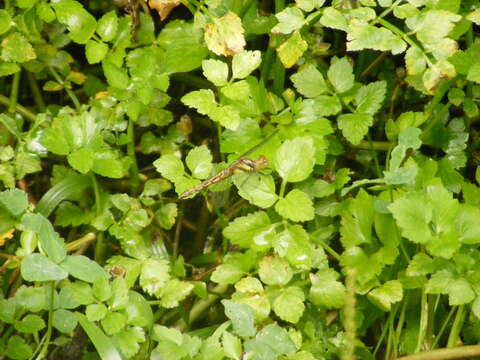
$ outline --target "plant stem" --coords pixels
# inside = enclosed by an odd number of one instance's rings
[[[282,180],[280,190],[279,197],[282,198],[284,197],[285,189],[286,189],[287,181],[286,182],[283,178]]]
[[[48,316],[48,321],[46,334],[44,339],[45,341],[43,345],[42,349],[36,359],[37,360],[43,359],[46,356],[48,348],[50,344],[50,340],[52,332],[53,309],[54,297],[54,282],[50,281],[46,283],[46,286],[50,288],[50,300]]]
[[[15,111],[17,112],[29,120],[33,122],[36,120],[36,114],[35,114],[26,108],[21,105],[17,104],[15,106]],[[0,94],[0,104],[2,104],[9,107],[10,105],[10,99],[5,96]]]
[[[46,110],[46,106],[39,87],[34,75],[30,72],[26,70],[26,73],[30,89],[31,89],[33,98],[36,105],[40,113],[41,112],[45,112]]]
[[[459,359],[470,359],[477,358],[480,354],[480,345],[471,345],[469,346],[463,346],[450,349],[439,349],[406,356],[395,359],[397,360],[436,360]]]
[[[458,306],[458,307],[456,315],[449,335],[447,343],[447,347],[450,348],[455,347],[456,344],[459,337],[460,332],[462,328],[465,313],[464,312],[464,305],[463,305]]]
[[[77,112],[81,112],[81,104],[73,91],[66,86],[65,82],[55,70],[50,66],[48,68],[51,73],[57,82],[64,86],[65,90],[70,98],[75,107],[77,111]]]
[[[100,216],[102,212],[102,208],[100,192],[97,180],[95,174],[92,172],[90,172],[94,193],[95,198],[96,216]],[[102,264],[104,250],[105,246],[104,241],[104,237],[103,232],[99,232],[95,245],[94,256],[95,261]]]
[[[189,325],[193,323],[200,318],[201,315],[214,303],[220,298],[220,294],[225,293],[228,288],[228,285],[222,284],[216,286],[213,290],[207,297],[207,299],[199,301],[191,308],[190,313],[189,320],[189,324],[184,321],[184,319],[180,319],[175,323],[173,327],[174,327],[181,331],[185,331]]]
[[[417,340],[417,344],[414,352],[417,353],[421,351],[423,342],[424,342],[427,328],[428,316],[428,302],[427,295],[423,289],[422,288],[421,298],[420,317],[419,332]]]
[[[130,159],[131,163],[130,172],[131,192],[132,196],[136,196],[138,194],[138,190],[140,182],[139,177],[139,172],[135,154],[135,140],[134,123],[132,119],[129,119],[127,131],[127,135],[129,140],[127,146],[127,153]]]
[[[21,71],[19,71],[13,75],[12,87],[11,89],[10,98],[10,102],[8,110],[9,113],[15,113],[17,102],[18,100],[19,86],[21,74]]]

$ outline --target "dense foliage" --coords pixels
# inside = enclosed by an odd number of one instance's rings
[[[454,346],[459,354],[479,355],[480,332],[480,179],[479,163],[480,41],[475,36],[480,24],[479,0],[261,0],[127,0],[123,1],[7,0],[0,12],[0,182],[0,359],[250,359],[254,360],[385,359],[443,348],[446,355]],[[254,160],[262,155],[269,161],[266,170],[241,173],[235,165],[241,156]],[[217,173],[230,174],[236,174],[181,200],[178,196]]]

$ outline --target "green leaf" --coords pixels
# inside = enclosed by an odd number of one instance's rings
[[[228,73],[229,75],[228,65],[224,62],[219,60],[209,59],[202,61],[202,68],[204,76],[216,86],[225,86],[228,82]]]
[[[166,230],[170,230],[173,226],[175,224],[178,213],[178,209],[177,204],[172,203],[168,203],[163,205],[155,212],[155,216],[158,221],[160,226]]]
[[[64,135],[62,130],[58,128],[47,128],[43,133],[41,138],[41,142],[47,149],[55,154],[60,155],[68,155],[71,149],[69,143],[67,139]]]
[[[340,59],[334,58],[330,67],[327,73],[328,78],[331,83],[335,89],[339,93],[343,93],[349,90],[353,87],[354,83],[353,67],[352,66],[346,57]]]
[[[145,298],[140,294],[134,291],[129,291],[127,300],[125,308],[125,313],[127,317],[127,323],[132,326],[149,327],[153,325],[153,313],[151,308],[149,304]],[[114,294],[115,297],[115,291]]]
[[[115,11],[111,10],[113,11],[108,12],[101,17],[98,21],[96,31],[100,36],[103,41],[107,42],[112,41],[115,37],[117,32],[118,26],[118,18]]]
[[[62,0],[51,4],[55,11],[59,22],[66,25],[69,31],[70,31],[69,36],[73,41],[80,44],[84,44],[93,36],[97,24],[95,18],[78,2],[74,0]]]
[[[411,241],[417,243],[426,243],[431,237],[431,231],[429,225],[433,218],[433,209],[431,204],[427,202],[424,195],[412,193],[398,199],[388,206],[388,208],[392,213],[397,223],[400,227],[402,231],[402,235]]]
[[[365,49],[369,49],[381,51],[391,51],[394,55],[399,54],[405,51],[407,47],[407,45],[403,39],[388,29],[381,27],[377,27],[364,21],[360,21],[356,22],[351,22],[347,37],[347,51],[357,51]]]
[[[233,181],[239,191],[239,195],[253,204],[262,208],[268,208],[274,204],[278,197],[275,192],[275,183],[272,176],[258,173],[249,173],[247,174],[239,174],[234,177]]]
[[[314,252],[308,234],[302,226],[298,225],[292,225],[294,226],[289,226],[282,232],[273,238],[273,246],[275,250],[280,256],[285,258],[290,264],[298,268],[305,269],[309,269],[312,265]]]
[[[230,240],[232,244],[240,246],[242,248],[250,248],[255,244],[269,247],[268,237],[273,235],[270,220],[266,212],[259,211],[242,217],[237,217],[226,226],[223,231],[223,235],[226,239]]]
[[[458,278],[450,282],[448,287],[449,301],[449,306],[457,306],[470,303],[475,299],[476,295],[471,285],[467,280],[462,278]]]
[[[274,15],[279,22],[277,25],[272,28],[271,32],[276,33],[289,34],[294,31],[300,29],[303,25],[305,21],[303,13],[299,8],[295,7],[287,7],[282,11]]]
[[[223,106],[219,106],[214,109],[209,115],[212,120],[218,123],[228,129],[233,131],[237,130],[238,127],[241,121],[241,118],[238,110],[236,107],[229,105],[225,105]]]
[[[22,307],[32,312],[37,312],[45,308],[46,297],[45,288],[43,287],[34,287],[22,285],[15,294],[15,302]]]
[[[252,309],[248,305],[244,304],[240,304],[230,300],[221,300],[221,302],[225,308],[225,314],[232,322],[233,328],[236,334],[242,337],[250,337],[255,335],[256,331],[254,324],[254,315]]]
[[[53,312],[52,317],[52,324],[56,329],[65,334],[70,334],[74,331],[77,326],[78,322],[73,312],[63,309],[58,309]]]
[[[340,282],[336,280],[338,276],[334,270],[326,268],[316,273],[318,274],[310,274],[310,278],[312,285],[310,289],[309,298],[314,305],[321,306],[328,308],[341,308],[343,305],[346,292],[345,286]]]
[[[119,332],[124,329],[124,328],[126,324],[126,320],[125,315],[122,314],[117,312],[110,312],[106,314],[106,316],[101,320],[101,324],[103,329],[107,335],[112,335]]]
[[[203,40],[203,32],[201,28],[196,28],[193,23],[182,20],[174,20],[167,23],[162,30],[157,38],[157,43],[159,47],[165,51],[162,60],[161,68],[162,72],[168,74],[176,72],[188,72],[201,66],[203,60],[208,54],[208,50],[205,46]]]
[[[314,219],[314,211],[313,204],[311,200],[306,193],[298,189],[293,189],[283,198],[278,201],[275,206],[275,210],[283,217],[296,222],[303,221],[308,221]]]
[[[258,272],[259,276],[263,283],[270,285],[284,285],[288,283],[291,279],[293,275],[291,268],[288,263],[284,260],[278,257],[270,256],[265,256],[260,260]]]
[[[460,237],[460,241],[466,244],[478,244],[480,241],[480,222],[477,220],[480,219],[480,209],[472,205],[462,204],[456,217],[455,226],[459,233]]]
[[[118,351],[111,342],[110,338],[106,336],[100,328],[86,318],[86,316],[76,311],[75,315],[80,324],[94,345],[101,359],[112,360],[121,360],[122,358]]]
[[[338,10],[333,7],[328,7],[324,9],[321,19],[320,17],[320,23],[325,26],[328,27],[341,30],[348,32],[349,28],[347,21],[344,15]]]
[[[102,276],[107,276],[107,274],[103,268],[97,263],[91,260],[87,257],[80,255],[68,255],[65,259],[60,265],[61,267],[74,277],[89,283],[93,283],[97,277]]]
[[[392,280],[388,281],[381,286],[376,288],[369,293],[367,297],[372,302],[379,307],[384,311],[391,311],[391,304],[398,302],[403,298],[403,290],[401,282],[397,280]]]
[[[323,76],[317,69],[317,68],[310,64],[309,64],[301,68],[301,70],[291,76],[291,80],[297,91],[306,97],[313,98],[328,92],[328,88]]]
[[[99,321],[103,319],[106,315],[108,311],[107,307],[103,304],[91,304],[86,307],[85,315],[87,316],[87,317],[89,321]]]
[[[213,19],[213,23],[207,24],[204,29],[205,35],[205,41],[209,49],[218,55],[231,56],[241,52],[245,48],[244,30],[242,25],[242,21],[238,15],[231,11],[229,11],[224,15]]]
[[[370,114],[354,113],[349,114],[342,114],[337,117],[338,126],[342,131],[343,136],[354,145],[358,144],[364,137],[368,132],[369,128],[373,123],[373,118]]]
[[[386,91],[386,81],[377,81],[361,87],[357,92],[355,96],[355,101],[357,108],[357,112],[362,113],[373,115],[377,113],[380,108],[385,97]]]
[[[407,276],[420,276],[432,273],[436,270],[436,267],[433,259],[424,253],[417,253],[412,259],[407,268],[406,272]]]
[[[70,153],[67,158],[69,163],[72,167],[74,169],[78,171],[83,174],[87,173],[92,169],[94,161],[94,150],[91,148],[83,147]]]
[[[113,63],[109,61],[103,61],[102,64],[103,71],[109,85],[122,90],[126,90],[129,84],[129,78],[127,73],[125,69],[119,67]]]
[[[13,216],[18,216],[24,212],[27,208],[29,204],[27,195],[24,191],[17,189],[13,189],[7,190],[0,192],[0,202]]]
[[[281,319],[293,323],[297,323],[302,315],[305,308],[304,302],[305,298],[303,291],[298,287],[289,287],[282,290],[280,294],[273,303],[273,309],[276,314]]]
[[[165,286],[161,291],[161,306],[168,308],[173,308],[179,305],[179,302],[184,300],[191,292],[193,289],[194,285],[188,282],[177,280],[179,279],[172,279],[167,282]]]
[[[181,346],[183,341],[183,336],[181,332],[177,329],[155,324],[153,328],[153,331],[152,338],[157,341],[167,341],[175,343],[177,345]]]
[[[0,35],[6,33],[11,27],[14,23],[9,13],[4,9],[0,9]]]
[[[313,139],[310,137],[295,137],[294,139],[285,141],[277,150],[274,162],[275,168],[285,182],[298,182],[306,179],[312,171],[315,163],[315,149]]]
[[[467,80],[472,81],[478,83],[480,83],[480,64],[478,63],[474,63],[469,69],[467,76]]]
[[[29,61],[35,59],[36,55],[35,51],[32,46],[24,36],[17,32],[13,32],[3,39],[1,43],[2,49],[0,57],[3,61],[8,62],[14,62],[21,63]]]
[[[14,323],[14,326],[17,331],[24,333],[30,334],[35,333],[45,328],[45,323],[42,318],[37,315],[31,314],[27,314],[21,321]]]
[[[102,42],[98,42],[94,40],[89,40],[86,45],[85,49],[86,53],[86,57],[89,64],[93,64],[101,62],[105,57],[109,50],[108,45]]]
[[[276,360],[282,355],[291,354],[295,352],[296,348],[289,335],[285,329],[275,324],[270,324],[265,327],[258,333],[254,339],[246,341],[244,345],[246,351],[255,353],[256,355],[255,359]]]
[[[214,271],[211,276],[210,280],[219,284],[234,284],[245,275],[245,270],[236,264],[231,264],[225,263],[227,264],[222,264],[217,267]]]
[[[162,289],[170,277],[170,268],[168,264],[165,260],[151,258],[143,261],[142,269],[140,276],[140,285],[147,293],[151,295],[155,294],[155,295],[159,296]]]
[[[28,281],[52,281],[65,279],[68,275],[68,273],[56,264],[50,260],[46,257],[40,254],[31,254],[24,258],[21,263],[21,273],[23,278]]]
[[[157,171],[165,178],[175,183],[179,178],[183,176],[184,172],[183,162],[176,156],[172,154],[166,154],[157,159],[153,164]]]
[[[299,32],[293,32],[295,33],[291,36],[277,48],[277,54],[285,68],[289,68],[295,65],[296,63],[306,50],[307,50],[308,46],[307,42],[302,38]]]
[[[227,331],[225,331],[222,335],[222,346],[225,352],[226,356],[235,360],[239,360],[241,359],[242,351],[242,343],[240,339],[236,336]]]
[[[24,339],[16,335],[12,335],[14,336],[9,337],[7,346],[5,354],[7,356],[11,359],[20,360],[25,360],[31,358],[33,352],[30,346],[26,343]]]
[[[209,89],[204,89],[200,90],[194,91],[188,93],[181,98],[181,101],[187,106],[196,109],[200,114],[205,115],[211,114],[217,107],[217,105],[213,91]]]
[[[186,163],[188,167],[191,171],[193,176],[200,179],[204,179],[210,176],[213,167],[212,162],[212,156],[209,150],[206,145],[202,145],[191,149],[186,158]]]
[[[27,228],[37,233],[39,237],[42,248],[50,259],[56,263],[62,262],[66,255],[66,250],[64,242],[60,238],[47,218],[40,214],[27,213],[22,218],[22,224]]]
[[[233,56],[232,63],[232,79],[244,79],[249,75],[257,68],[258,68],[261,62],[261,53],[259,50],[251,51],[245,50]]]
[[[11,63],[3,62],[3,60],[0,64],[0,77],[5,76],[11,75],[19,71],[20,71],[21,68],[15,63]]]

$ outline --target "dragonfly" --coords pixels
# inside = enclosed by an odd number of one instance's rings
[[[233,162],[225,169],[179,195],[179,199],[184,199],[193,195],[212,185],[216,184],[236,174],[242,174],[258,172],[268,167],[268,162],[265,156],[261,155],[255,160],[243,156]],[[261,142],[246,152],[246,154],[250,153],[272,138],[279,130],[276,130]]]

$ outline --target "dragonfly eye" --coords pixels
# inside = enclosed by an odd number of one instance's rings
[[[257,170],[266,169],[264,168],[268,167],[268,162],[264,155],[260,155],[255,162],[255,166]]]

